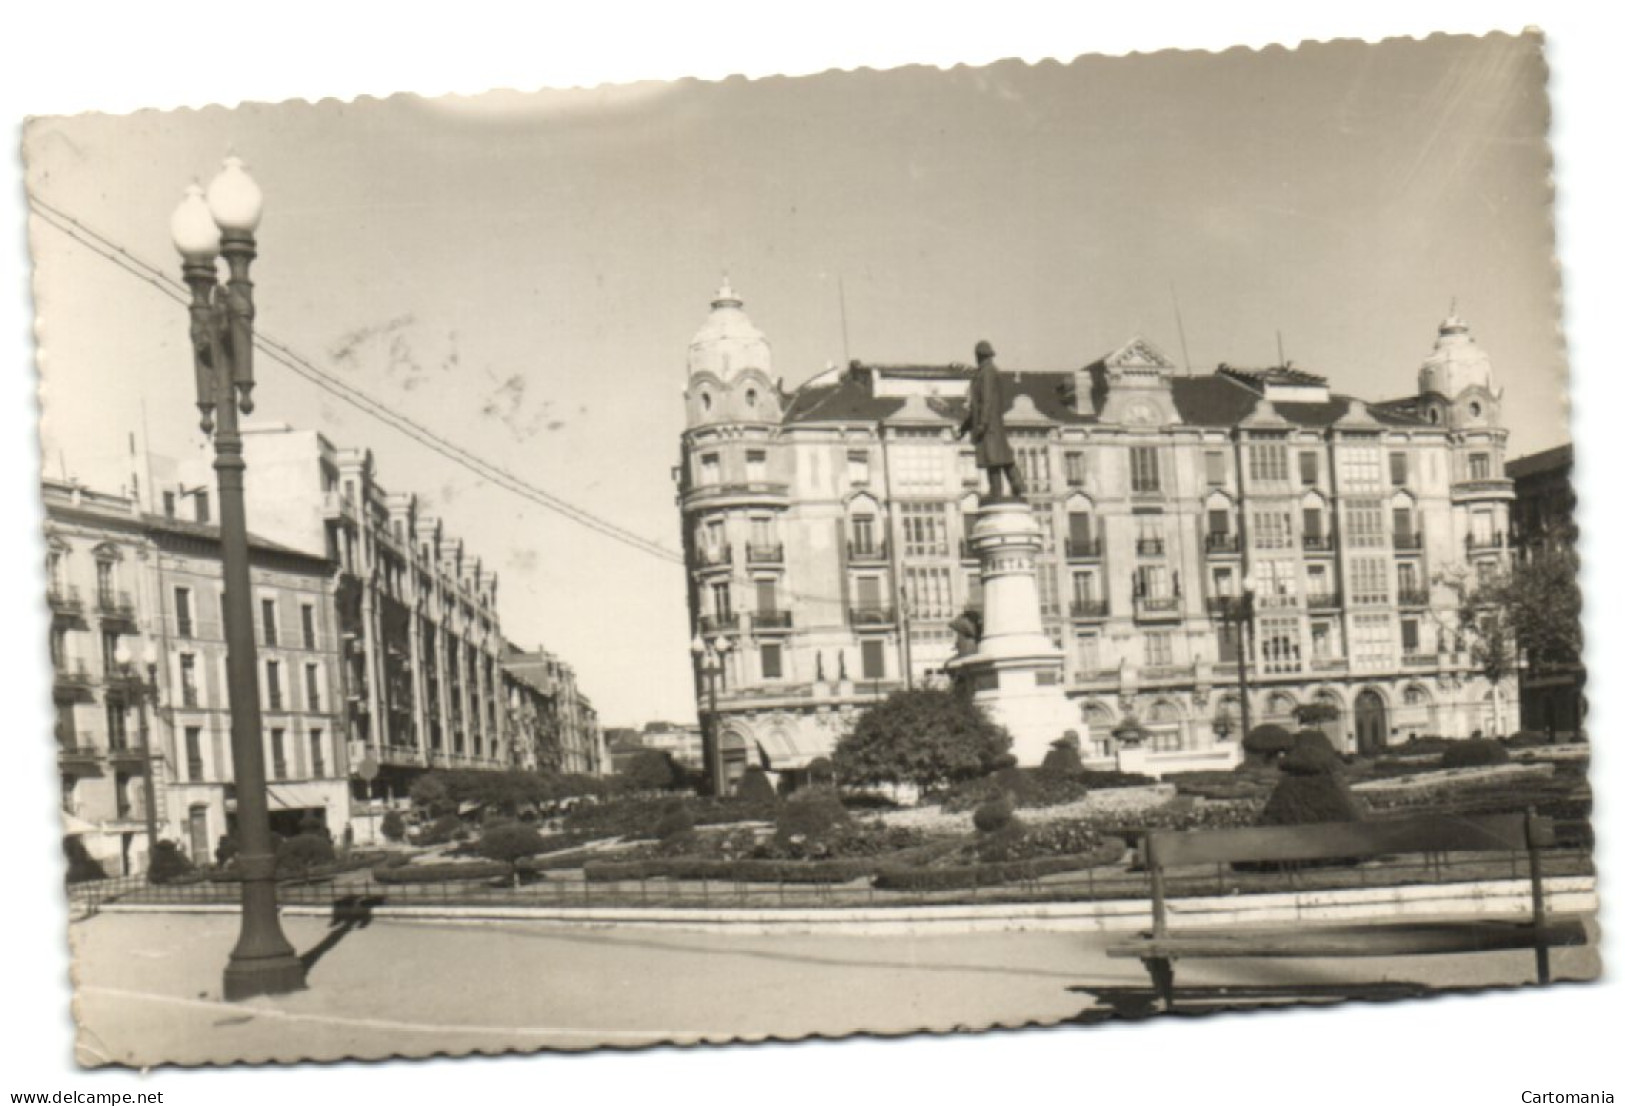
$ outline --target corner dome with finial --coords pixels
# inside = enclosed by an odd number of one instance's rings
[[[690,375],[708,371],[726,384],[740,373],[754,368],[776,382],[772,367],[771,347],[762,332],[753,325],[743,310],[743,304],[726,276],[711,303],[711,313],[689,344],[688,369]]]
[[[1419,373],[1419,391],[1454,398],[1469,388],[1478,387],[1488,391],[1493,390],[1493,375],[1489,356],[1475,341],[1466,324],[1452,306],[1452,312],[1441,322],[1433,352],[1426,358]]]

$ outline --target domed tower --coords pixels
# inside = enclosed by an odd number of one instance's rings
[[[1492,367],[1488,354],[1476,343],[1464,321],[1453,312],[1440,325],[1433,352],[1425,359],[1419,373],[1420,415],[1431,423],[1457,429],[1480,427],[1498,427],[1501,390],[1494,387]]]
[[[686,394],[689,428],[722,423],[777,423],[780,417],[779,378],[773,374],[771,346],[761,331],[750,322],[742,303],[726,277],[711,303],[711,313],[690,343],[688,353],[688,380]]]

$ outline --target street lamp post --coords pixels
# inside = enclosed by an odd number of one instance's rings
[[[1248,659],[1249,632],[1254,616],[1254,599],[1256,582],[1250,574],[1242,580],[1242,594],[1238,596],[1222,596],[1222,610],[1225,623],[1237,632],[1237,668],[1239,691],[1242,741],[1251,733],[1248,671],[1247,667]]]
[[[732,641],[726,636],[719,636],[709,642],[697,634],[690,646],[700,672],[707,682],[708,707],[707,711],[708,721],[702,733],[703,752],[710,792],[713,797],[723,797],[727,791],[721,745],[720,718],[717,699],[719,683],[724,673],[724,657],[732,647]]]
[[[148,705],[157,710],[158,692],[157,674],[158,655],[150,640],[144,648],[145,679],[134,675],[131,686],[138,688],[139,709],[138,716],[138,740],[143,769],[143,793],[144,815],[147,843],[147,863],[149,875],[155,859],[158,842],[156,788],[154,777],[154,763],[148,718]],[[115,651],[115,661],[128,673],[132,671],[135,657],[127,644],[121,639]]]
[[[190,308],[198,405],[203,433],[213,436],[219,495],[228,686],[237,810],[238,863],[243,876],[241,933],[224,972],[223,995],[228,1001],[301,989],[305,984],[304,968],[279,926],[275,877],[276,860],[271,840],[254,638],[249,557],[244,499],[245,464],[238,415],[252,412],[253,289],[248,270],[256,255],[254,234],[262,212],[262,195],[240,160],[230,156],[206,192],[194,183],[173,215],[171,229],[193,299]],[[216,257],[223,255],[230,275],[224,286],[217,280]]]

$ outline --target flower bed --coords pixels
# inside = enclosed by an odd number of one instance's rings
[[[691,796],[668,796],[651,798],[628,798],[605,803],[577,806],[565,818],[566,835],[593,838],[612,836],[647,839],[656,836],[656,828],[673,808],[680,808],[692,815],[695,827],[775,820],[779,803],[754,803],[733,799],[702,799]]]
[[[280,865],[275,876],[279,882],[314,882],[333,878],[344,873],[365,869],[380,862],[379,852],[369,852],[302,869],[292,870]],[[216,868],[203,872],[188,873],[187,877],[168,881],[172,884],[189,884],[205,880],[222,883],[241,882],[243,878],[240,868],[234,864],[224,868]]]
[[[372,878],[381,883],[389,884],[464,882],[506,878],[512,875],[515,867],[503,861],[458,861],[390,866],[380,865],[372,869]]]
[[[949,812],[971,811],[986,802],[1007,794],[1018,808],[1027,809],[1073,804],[1092,794],[1122,788],[1140,788],[1157,782],[1147,776],[1111,771],[1084,771],[1073,773],[1060,773],[1030,768],[1006,768],[987,776],[957,785],[944,795],[941,807]]]
[[[877,889],[908,891],[948,891],[1036,880],[1045,876],[1109,865],[1120,859],[1127,845],[1119,838],[1101,838],[1090,851],[1072,855],[1039,857],[1032,859],[962,865],[914,867],[890,866],[881,869],[875,876],[874,885]]]
[[[1477,767],[1436,770],[1398,778],[1370,779],[1353,785],[1353,791],[1372,797],[1380,793],[1403,794],[1441,793],[1481,786],[1501,786],[1515,781],[1528,784],[1554,775],[1554,765],[1548,764],[1507,764]]]

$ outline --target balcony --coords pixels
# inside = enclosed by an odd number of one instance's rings
[[[1302,545],[1305,553],[1332,553],[1335,548],[1335,538],[1330,534],[1305,534],[1302,538]]]
[[[1330,593],[1311,593],[1306,596],[1306,602],[1309,610],[1323,610],[1336,609],[1342,606],[1341,596],[1336,592]]]
[[[695,566],[700,570],[730,567],[733,559],[731,544],[724,544],[720,546],[697,545],[695,549]]]
[[[1179,596],[1137,596],[1134,601],[1135,615],[1136,619],[1142,621],[1175,621],[1181,617]]]
[[[781,505],[787,502],[789,497],[789,483],[762,481],[745,481],[741,482],[706,484],[698,484],[688,488],[687,497],[689,503],[721,506],[758,504]]]
[[[1106,618],[1109,614],[1109,603],[1105,598],[1099,599],[1073,599],[1070,605],[1070,611],[1072,619],[1085,620],[1096,620]]]
[[[1087,539],[1081,539],[1067,538],[1065,542],[1066,557],[1070,560],[1098,560],[1101,555],[1102,542],[1099,537]]]
[[[58,692],[79,693],[87,692],[94,683],[94,678],[83,663],[78,661],[64,661],[57,666],[54,675],[54,687]]]
[[[105,621],[131,622],[135,618],[135,607],[132,597],[128,592],[106,589],[98,592],[97,609]]]
[[[892,626],[895,622],[894,610],[890,606],[870,605],[862,605],[849,608],[849,622],[855,628],[882,628]]]
[[[1399,607],[1427,607],[1429,603],[1429,594],[1426,588],[1401,588],[1398,592],[1397,598]]]
[[[66,617],[77,617],[83,614],[83,601],[77,588],[67,585],[54,585],[48,588],[47,596],[48,604],[54,614]]]
[[[737,614],[729,613],[720,615],[702,615],[699,620],[701,632],[707,634],[737,631],[739,624],[739,618]]]
[[[1401,666],[1408,669],[1419,669],[1436,667],[1438,660],[1437,655],[1417,652],[1408,652],[1401,655]]]
[[[1210,532],[1205,536],[1204,545],[1206,552],[1211,555],[1239,554],[1240,550],[1239,536],[1235,533],[1221,532]]]
[[[93,744],[84,741],[70,734],[66,737],[58,736],[58,764],[86,766],[94,765],[100,757],[100,750]]]
[[[1492,553],[1507,549],[1506,535],[1500,531],[1486,535],[1468,535],[1465,541],[1465,547],[1468,554],[1481,553]]]
[[[1205,601],[1205,607],[1210,617],[1225,619],[1232,616],[1232,612],[1240,604],[1241,600],[1240,596],[1226,595],[1208,596]]]
[[[1165,554],[1166,541],[1161,538],[1142,538],[1136,540],[1135,544],[1137,553],[1144,556],[1161,556]]]
[[[355,505],[351,500],[336,490],[324,492],[322,498],[323,520],[343,520],[354,522],[358,519]]]
[[[782,565],[784,561],[784,548],[782,544],[767,544],[747,543],[746,550],[746,564]]]
[[[752,628],[756,633],[771,632],[782,632],[790,630],[793,624],[792,612],[787,610],[768,610],[755,612],[752,616]]]
[[[1347,658],[1329,657],[1313,657],[1310,662],[1310,669],[1315,672],[1348,672],[1349,664]]]
[[[1393,545],[1395,550],[1399,552],[1419,552],[1424,548],[1424,542],[1423,535],[1419,532],[1396,532],[1393,536]]]
[[[869,542],[863,543],[848,541],[847,546],[847,554],[849,562],[866,563],[876,563],[886,561],[888,556],[886,540],[882,540],[878,542]]]

